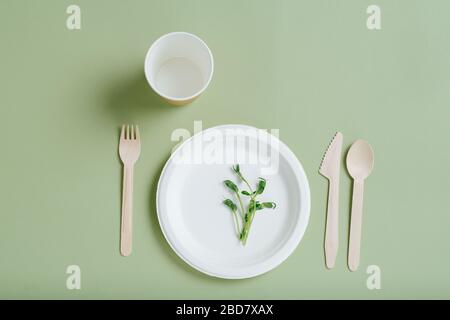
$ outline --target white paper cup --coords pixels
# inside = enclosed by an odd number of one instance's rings
[[[176,105],[183,105],[191,102],[201,94],[208,86],[212,78],[214,66],[212,53],[204,41],[192,34],[184,32],[173,32],[162,36],[152,44],[147,53],[145,61],[145,73],[148,83],[155,92],[170,103]]]

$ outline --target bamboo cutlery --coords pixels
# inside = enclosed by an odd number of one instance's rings
[[[374,162],[374,155],[371,146],[365,140],[357,140],[351,147],[347,155],[346,164],[347,162],[347,170],[354,181],[353,186],[353,191],[351,213],[350,235],[348,257],[348,265],[351,271],[356,271],[359,265],[360,255],[361,230],[362,222],[363,197],[364,181],[370,174],[373,168]]]
[[[123,184],[122,201],[121,224],[120,253],[124,256],[130,255],[132,250],[132,216],[133,194],[133,177],[134,165],[138,159],[140,154],[140,135],[138,127],[136,126],[123,125],[122,128],[119,143],[119,154],[124,166],[123,171]]]
[[[350,175],[353,179],[353,191],[351,211],[350,234],[348,253],[348,266],[351,271],[356,271],[359,265],[362,222],[363,198],[364,181],[370,174],[373,168],[374,162],[374,154],[370,144],[363,140],[358,140],[353,143],[348,152],[346,160],[347,168]],[[334,267],[338,248],[339,185],[341,158],[343,139],[342,133],[337,132],[326,151],[321,163],[319,173],[328,179],[329,183],[325,239],[325,252],[326,266],[330,269]]]
[[[329,180],[327,216],[326,221],[325,246],[326,266],[330,269],[334,267],[338,246],[338,220],[339,198],[340,163],[343,139],[342,133],[338,132],[333,138],[325,154],[320,167],[319,172]]]

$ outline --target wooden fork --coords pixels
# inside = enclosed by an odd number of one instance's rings
[[[121,255],[126,256],[130,255],[132,250],[132,210],[133,188],[133,173],[134,165],[138,159],[140,154],[140,136],[138,127],[136,126],[123,125],[122,127],[119,144],[119,154],[124,166],[123,177],[122,209],[121,216],[121,234],[120,249]]]

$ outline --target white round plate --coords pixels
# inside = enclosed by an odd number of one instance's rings
[[[207,129],[184,141],[172,154],[162,171],[157,190],[157,210],[159,222],[165,237],[172,248],[184,261],[197,270],[212,276],[230,279],[239,279],[257,276],[273,269],[285,260],[300,243],[308,223],[310,211],[310,191],[308,181],[301,164],[287,146],[271,134],[253,127],[238,125],[225,125]],[[238,240],[231,211],[221,203],[226,197],[235,200],[233,196],[223,184],[224,180],[229,179],[236,182],[241,190],[245,189],[243,183],[239,183],[230,166],[239,162],[241,171],[250,183],[256,183],[258,176],[268,179],[265,191],[257,200],[274,202],[278,205],[274,210],[266,209],[257,212],[250,230],[247,243],[244,247]]]

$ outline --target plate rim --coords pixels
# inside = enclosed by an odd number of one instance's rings
[[[207,128],[189,137],[176,147],[175,151],[172,152],[164,165],[157,183],[156,198],[156,211],[160,227],[165,239],[171,248],[177,255],[180,258],[191,267],[207,275],[218,278],[227,279],[243,279],[255,277],[266,273],[274,269],[284,262],[293,253],[300,243],[304,235],[309,224],[311,203],[310,188],[308,178],[300,161],[288,146],[282,141],[268,132],[265,132],[278,141],[279,145],[278,152],[280,153],[284,152],[288,159],[286,159],[291,167],[293,168],[297,178],[297,182],[305,187],[301,189],[302,199],[304,198],[299,209],[299,215],[305,211],[303,219],[298,219],[291,237],[287,239],[277,254],[279,258],[271,263],[267,264],[260,270],[251,272],[247,270],[238,275],[234,275],[218,272],[213,272],[195,264],[186,257],[174,244],[165,230],[163,220],[161,216],[160,200],[161,184],[165,177],[168,167],[173,163],[173,159],[177,152],[185,145],[201,134],[213,129],[236,128],[252,129],[261,130],[253,126],[238,124],[225,124]],[[297,165],[298,172],[294,169]],[[274,256],[271,256],[272,261]]]

